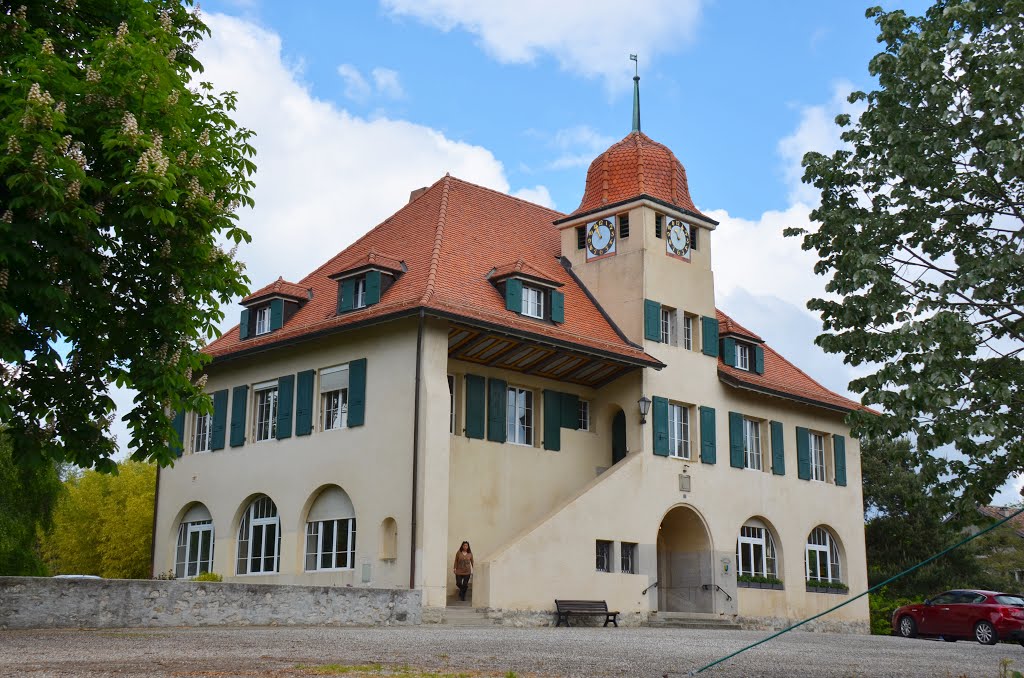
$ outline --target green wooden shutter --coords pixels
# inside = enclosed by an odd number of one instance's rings
[[[302,436],[309,435],[312,431],[313,397],[315,370],[307,370],[298,373],[297,378],[295,417],[295,436]]]
[[[714,408],[702,406],[700,408],[701,442],[701,460],[703,463],[716,464],[716,418]]]
[[[232,392],[230,438],[230,447],[238,447],[244,445],[246,434],[246,411],[249,386],[243,385],[234,388]]]
[[[721,340],[722,357],[725,364],[729,366],[736,367],[736,343],[734,338],[728,337]]]
[[[213,407],[213,414],[211,432],[211,450],[215,451],[224,449],[225,445],[226,420],[228,401],[228,390],[226,389],[212,393]]]
[[[662,397],[654,396],[652,405],[653,423],[653,453],[658,456],[669,456],[670,449],[668,435],[668,400]]]
[[[796,427],[798,474],[798,479],[810,480],[811,476],[810,443],[810,433],[808,429],[801,427]]]
[[[644,304],[644,327],[645,339],[657,342],[661,341],[661,304],[655,301],[645,299]]]
[[[763,347],[759,345],[754,345],[754,372],[758,374],[764,374],[764,351]]]
[[[483,439],[485,435],[486,410],[485,405],[485,382],[484,377],[468,374],[465,376],[466,396],[466,408],[465,433],[468,438]]]
[[[561,403],[560,414],[560,424],[562,428],[577,429],[579,424],[579,397],[574,394],[562,393],[560,396]]]
[[[287,375],[279,378],[278,383],[277,417],[276,434],[276,439],[284,439],[292,436],[292,426],[295,375]]]
[[[522,296],[523,288],[521,280],[511,278],[506,281],[505,288],[506,309],[518,313],[522,313]]]
[[[702,317],[702,352],[706,355],[713,357],[718,357],[718,352],[719,324],[716,318],[706,317]]]
[[[543,396],[544,400],[543,409],[544,422],[543,427],[543,444],[545,450],[560,451],[560,433],[562,422],[562,406],[564,394],[549,390],[543,390]]]
[[[283,323],[283,317],[284,303],[282,299],[273,299],[270,303],[270,329],[271,331],[282,328]]]
[[[487,429],[487,440],[502,443],[506,442],[507,435],[506,422],[507,388],[507,383],[502,379],[488,379]]]
[[[346,278],[339,282],[339,287],[337,311],[339,314],[353,310],[355,288],[355,278]]]
[[[551,292],[551,321],[557,323],[564,323],[564,295],[561,291],[553,290]]]
[[[375,304],[380,301],[381,293],[381,275],[380,271],[372,270],[366,273],[365,294],[365,303],[367,306]]]
[[[729,424],[730,465],[735,468],[745,468],[743,436],[743,417],[741,413],[733,412],[728,413]]]
[[[770,423],[772,454],[772,472],[776,475],[785,475],[785,463],[784,444],[783,423],[776,421],[771,421]]]
[[[239,335],[239,340],[246,340],[249,336],[249,317],[250,313],[249,309],[243,309],[240,316]]]
[[[349,385],[348,396],[347,427],[363,426],[365,419],[367,374],[367,359],[362,358],[349,362]]]
[[[183,449],[185,436],[185,414],[183,410],[175,413],[172,424],[176,438],[170,441],[169,447],[176,457],[181,457],[183,453]]]
[[[839,486],[847,486],[846,464],[845,437],[840,435],[833,435],[833,445],[835,468],[835,484]]]

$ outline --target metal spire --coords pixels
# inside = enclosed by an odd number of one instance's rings
[[[639,80],[638,69],[638,60],[636,54],[630,54],[630,58],[635,64],[634,87],[633,108],[632,131],[637,132],[641,131],[640,118]]]

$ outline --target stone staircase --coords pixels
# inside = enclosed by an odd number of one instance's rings
[[[494,626],[494,621],[488,618],[483,610],[472,607],[469,601],[460,601],[456,600],[448,600],[448,605],[444,610],[442,624],[452,627],[458,627],[469,628]]]
[[[650,612],[647,622],[643,625],[652,628],[712,629],[723,630],[740,630],[741,626],[730,618],[722,615],[707,613],[694,613],[660,612]]]

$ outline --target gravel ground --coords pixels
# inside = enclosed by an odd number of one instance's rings
[[[229,676],[292,677],[330,674],[352,676],[373,675],[440,678],[459,674],[473,676],[505,676],[511,671],[519,678],[546,676],[606,676],[679,677],[767,635],[759,632],[632,628],[451,628],[432,626],[391,628],[223,628],[0,631],[0,676],[120,677],[127,676]],[[709,678],[762,676],[826,678],[832,676],[882,677],[925,676],[932,678],[1000,678],[1000,660],[1013,660],[1012,668],[1024,670],[1024,648],[1011,643],[990,647],[964,641],[953,643],[895,638],[791,632],[700,674]],[[347,667],[380,663],[384,669],[365,672]]]

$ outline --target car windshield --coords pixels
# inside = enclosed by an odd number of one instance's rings
[[[1000,604],[1007,605],[1024,607],[1024,597],[1018,595],[1001,594],[994,596],[996,602]]]

